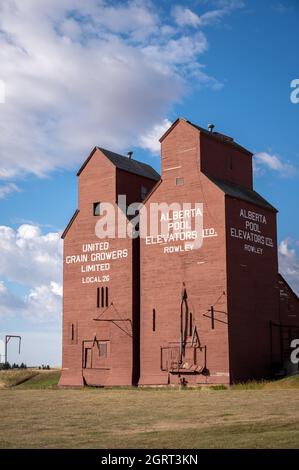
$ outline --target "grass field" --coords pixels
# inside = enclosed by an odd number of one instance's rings
[[[299,448],[299,376],[293,377],[275,382],[253,383],[236,386],[228,390],[198,389],[104,389],[88,388],[77,390],[61,390],[57,388],[58,371],[40,371],[21,384],[0,389],[1,418],[0,423],[0,448],[184,448]]]

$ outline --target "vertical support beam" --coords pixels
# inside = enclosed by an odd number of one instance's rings
[[[283,358],[283,326],[281,325],[279,325],[280,335],[280,347],[281,363],[281,368],[283,365],[283,361],[284,363]]]
[[[272,368],[273,360],[273,334],[272,330],[273,326],[272,325],[272,320],[270,320],[270,363]]]
[[[137,386],[139,381],[140,375],[140,237],[138,236],[132,240],[132,308],[132,374],[132,385]]]
[[[180,320],[180,352],[179,350],[180,356],[180,363],[182,363],[183,357],[183,299],[181,302]]]
[[[8,336],[5,336],[5,365],[7,362],[7,344],[9,340],[8,341]]]

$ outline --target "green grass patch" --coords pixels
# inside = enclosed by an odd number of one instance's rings
[[[33,376],[26,381],[19,385],[18,388],[27,389],[46,389],[57,388],[60,377],[61,372],[56,370],[52,371],[42,371],[38,372],[35,376]]]
[[[227,390],[227,387],[224,385],[218,384],[220,385],[214,385],[209,387],[209,389],[217,391],[220,390]]]
[[[230,388],[234,390],[260,390],[265,389],[269,390],[288,389],[293,389],[299,388],[299,374],[297,375],[291,376],[276,380],[265,380],[255,381],[255,380],[242,383],[233,384]]]

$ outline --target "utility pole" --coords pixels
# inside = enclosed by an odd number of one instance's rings
[[[11,338],[17,338],[19,341],[19,355],[21,351],[21,336],[13,335],[6,335],[5,338],[5,363],[9,362],[8,361],[8,354],[7,356],[8,350],[8,342],[9,342]]]

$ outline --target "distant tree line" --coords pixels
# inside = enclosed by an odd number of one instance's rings
[[[8,362],[4,362],[6,363],[0,363],[0,368],[1,370],[18,369],[27,369],[27,365],[22,362],[20,365],[15,363],[11,364]]]
[[[4,362],[6,363],[0,363],[0,370],[4,370],[19,369],[27,369],[27,365],[22,362],[20,365],[15,363],[11,364],[8,362]],[[51,366],[42,364],[42,365],[37,368],[40,370],[50,370],[50,367]]]

